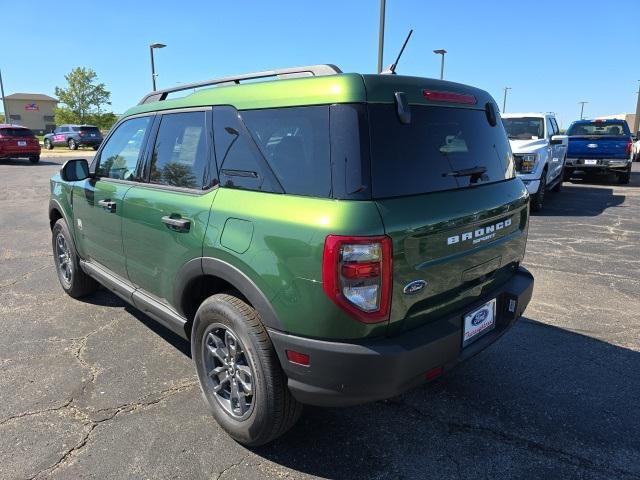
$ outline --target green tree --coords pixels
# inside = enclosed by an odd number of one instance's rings
[[[57,108],[55,112],[55,120],[57,124],[66,123],[88,123],[92,119],[100,119],[103,114],[101,111],[104,105],[110,105],[110,92],[107,91],[104,83],[97,83],[97,74],[91,69],[81,67],[77,67],[65,76],[67,83],[67,88],[55,87],[55,94],[63,105]],[[107,122],[111,118],[106,118]]]

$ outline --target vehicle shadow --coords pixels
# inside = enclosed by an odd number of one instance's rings
[[[571,478],[575,471],[567,476],[555,467],[580,462],[588,470],[604,472],[603,478],[623,478],[640,474],[640,353],[529,319],[524,319],[497,345],[434,383],[425,385],[394,399],[358,407],[339,409],[308,408],[292,431],[272,444],[253,451],[277,464],[308,474],[333,479],[376,478],[458,478],[479,478],[484,470],[487,478],[496,478],[496,473],[508,471],[507,478],[540,478],[554,471],[550,478]],[[624,450],[627,460],[617,453],[617,449]]]
[[[553,192],[547,192],[544,205],[541,211],[531,213],[535,216],[597,216],[603,213],[606,209],[619,207],[624,208],[625,195],[614,194],[614,190],[611,185],[603,182],[601,186],[584,186],[584,181],[576,181],[575,185],[568,182],[564,182],[561,192],[557,193]]]
[[[33,164],[27,159],[0,159],[0,164],[7,165],[25,166],[29,166],[36,167],[46,165],[62,165],[57,162],[53,162],[41,159],[38,163]]]

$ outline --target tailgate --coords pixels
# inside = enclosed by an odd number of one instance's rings
[[[615,159],[624,159],[628,158],[627,146],[629,142],[627,138],[619,136],[593,136],[589,137],[577,136],[570,136],[567,157],[572,158]]]
[[[393,240],[393,283],[390,331],[411,329],[470,304],[484,293],[510,278],[525,253],[528,219],[528,196],[521,180],[515,179],[475,187],[377,201],[386,232]],[[415,293],[405,293],[405,287],[416,280],[426,281],[426,287]]]

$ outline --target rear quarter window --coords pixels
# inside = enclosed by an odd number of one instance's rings
[[[393,104],[370,104],[369,117],[371,144],[371,172],[373,198],[381,198],[411,195],[468,187],[513,178],[514,172],[510,147],[504,128],[499,121],[493,128],[489,123],[485,111],[474,109],[411,105],[411,124],[400,124]],[[459,176],[464,170],[482,170],[481,174]]]

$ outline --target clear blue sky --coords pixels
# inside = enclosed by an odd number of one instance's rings
[[[278,67],[317,63],[335,63],[345,71],[374,72],[377,65],[378,0],[258,1],[110,1],[69,3],[70,11],[87,12],[69,16],[56,0],[41,1],[23,0],[1,3],[3,44],[0,60],[6,93],[31,92],[53,94],[55,85],[64,86],[64,75],[77,65],[93,68],[112,93],[112,110],[120,114],[151,89],[148,43],[164,42],[169,46],[155,54],[159,88],[218,76]],[[534,2],[483,0],[430,1],[387,0],[385,64],[392,62],[409,28],[415,32],[399,65],[399,73],[435,77],[439,76],[439,58],[432,49],[447,48],[445,78],[487,89],[502,106],[503,86],[511,86],[506,111],[555,111],[564,127],[579,115],[579,101],[586,100],[585,115],[594,116],[634,111],[640,73],[640,1],[618,0],[614,3],[589,0],[539,0]]]

